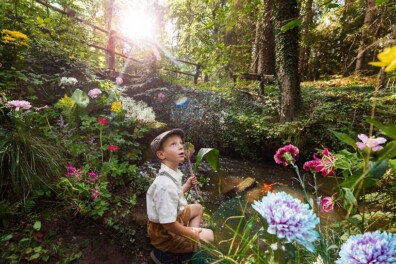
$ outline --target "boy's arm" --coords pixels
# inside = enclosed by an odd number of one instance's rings
[[[183,188],[183,193],[186,193],[192,186],[197,184],[198,183],[197,179],[195,175],[191,175],[193,176],[189,177],[185,184],[183,185],[182,190]]]
[[[178,222],[172,222],[174,223],[163,224],[163,227],[168,231],[178,235],[187,237],[195,241],[195,242],[199,242],[200,241],[200,237],[199,234],[202,229],[198,228],[193,229],[195,230],[194,232],[192,228],[191,228],[183,225]]]

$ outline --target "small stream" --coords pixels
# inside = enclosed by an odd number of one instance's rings
[[[223,183],[222,187],[223,192],[219,195],[219,179],[216,173],[213,172],[207,163],[202,162],[198,170],[197,176],[204,178],[205,183],[201,189],[203,200],[201,203],[205,208],[205,213],[209,215],[216,227],[217,232],[217,227],[221,228],[227,218],[234,216],[241,215],[241,207],[248,203],[246,207],[248,215],[254,213],[251,204],[256,200],[260,200],[263,196],[263,184],[270,184],[277,183],[273,186],[273,190],[277,192],[283,191],[303,201],[304,195],[301,187],[292,168],[282,166],[270,161],[243,161],[231,158],[222,157],[220,160],[220,173]],[[251,177],[256,180],[256,184],[239,195],[228,195],[230,191],[247,177]],[[323,197],[331,195],[334,184],[329,178],[318,177],[320,195]],[[323,226],[341,219],[341,212],[334,211],[331,213],[321,213],[321,225]],[[313,188],[309,185],[313,183],[312,175],[307,174],[305,182],[308,194],[315,200]],[[159,169],[159,162],[145,164],[145,173],[153,174]],[[181,164],[180,168],[185,175],[188,175],[188,169],[186,164]],[[303,176],[305,172],[301,168],[299,173]]]

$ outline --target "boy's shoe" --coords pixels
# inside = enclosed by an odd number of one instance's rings
[[[155,248],[151,251],[150,256],[155,263],[158,264],[180,264],[177,254],[172,253],[168,252],[164,252]]]

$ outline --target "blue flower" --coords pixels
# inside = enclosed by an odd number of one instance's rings
[[[267,232],[271,234],[276,234],[278,238],[286,238],[289,243],[295,241],[305,247],[311,252],[315,252],[315,249],[312,243],[319,238],[319,233],[315,230],[315,226],[319,223],[319,218],[310,210],[308,205],[301,203],[301,201],[283,192],[275,193],[269,192],[267,196],[263,197],[261,201],[255,201],[252,207],[268,221],[268,227]]]
[[[342,246],[339,254],[340,258],[335,262],[338,264],[342,264],[346,263],[351,264],[355,264],[376,263],[381,264],[396,263],[396,235],[391,233],[377,231],[375,232],[369,232],[362,234],[351,236]]]

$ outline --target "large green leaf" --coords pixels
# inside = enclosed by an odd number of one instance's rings
[[[334,134],[339,140],[351,146],[355,149],[357,148],[356,142],[357,141],[353,139],[348,135],[344,133],[338,132],[331,130],[329,131]]]
[[[378,152],[378,157],[380,160],[394,158],[392,157],[396,157],[396,140],[392,140],[394,141],[389,142],[382,150]]]
[[[283,26],[281,27],[281,31],[286,31],[300,26],[302,22],[302,19],[300,18],[296,19],[295,19],[289,22]]]
[[[73,93],[71,97],[74,102],[80,107],[82,108],[86,108],[89,103],[89,98],[82,90],[78,89],[76,89]]]
[[[388,167],[388,161],[386,160],[382,160],[380,161],[371,161],[369,162],[368,171],[368,177],[377,179],[381,179],[384,174],[385,174],[386,170]]]
[[[219,150],[212,148],[201,148],[198,153],[197,156],[194,169],[194,173],[196,174],[198,168],[204,157],[205,157],[212,169],[216,172],[220,171],[219,170]]]
[[[396,125],[391,124],[389,125],[384,125],[379,122],[379,121],[372,119],[368,119],[369,122],[373,124],[373,125],[381,130],[384,135],[388,136],[393,139],[396,139]]]

